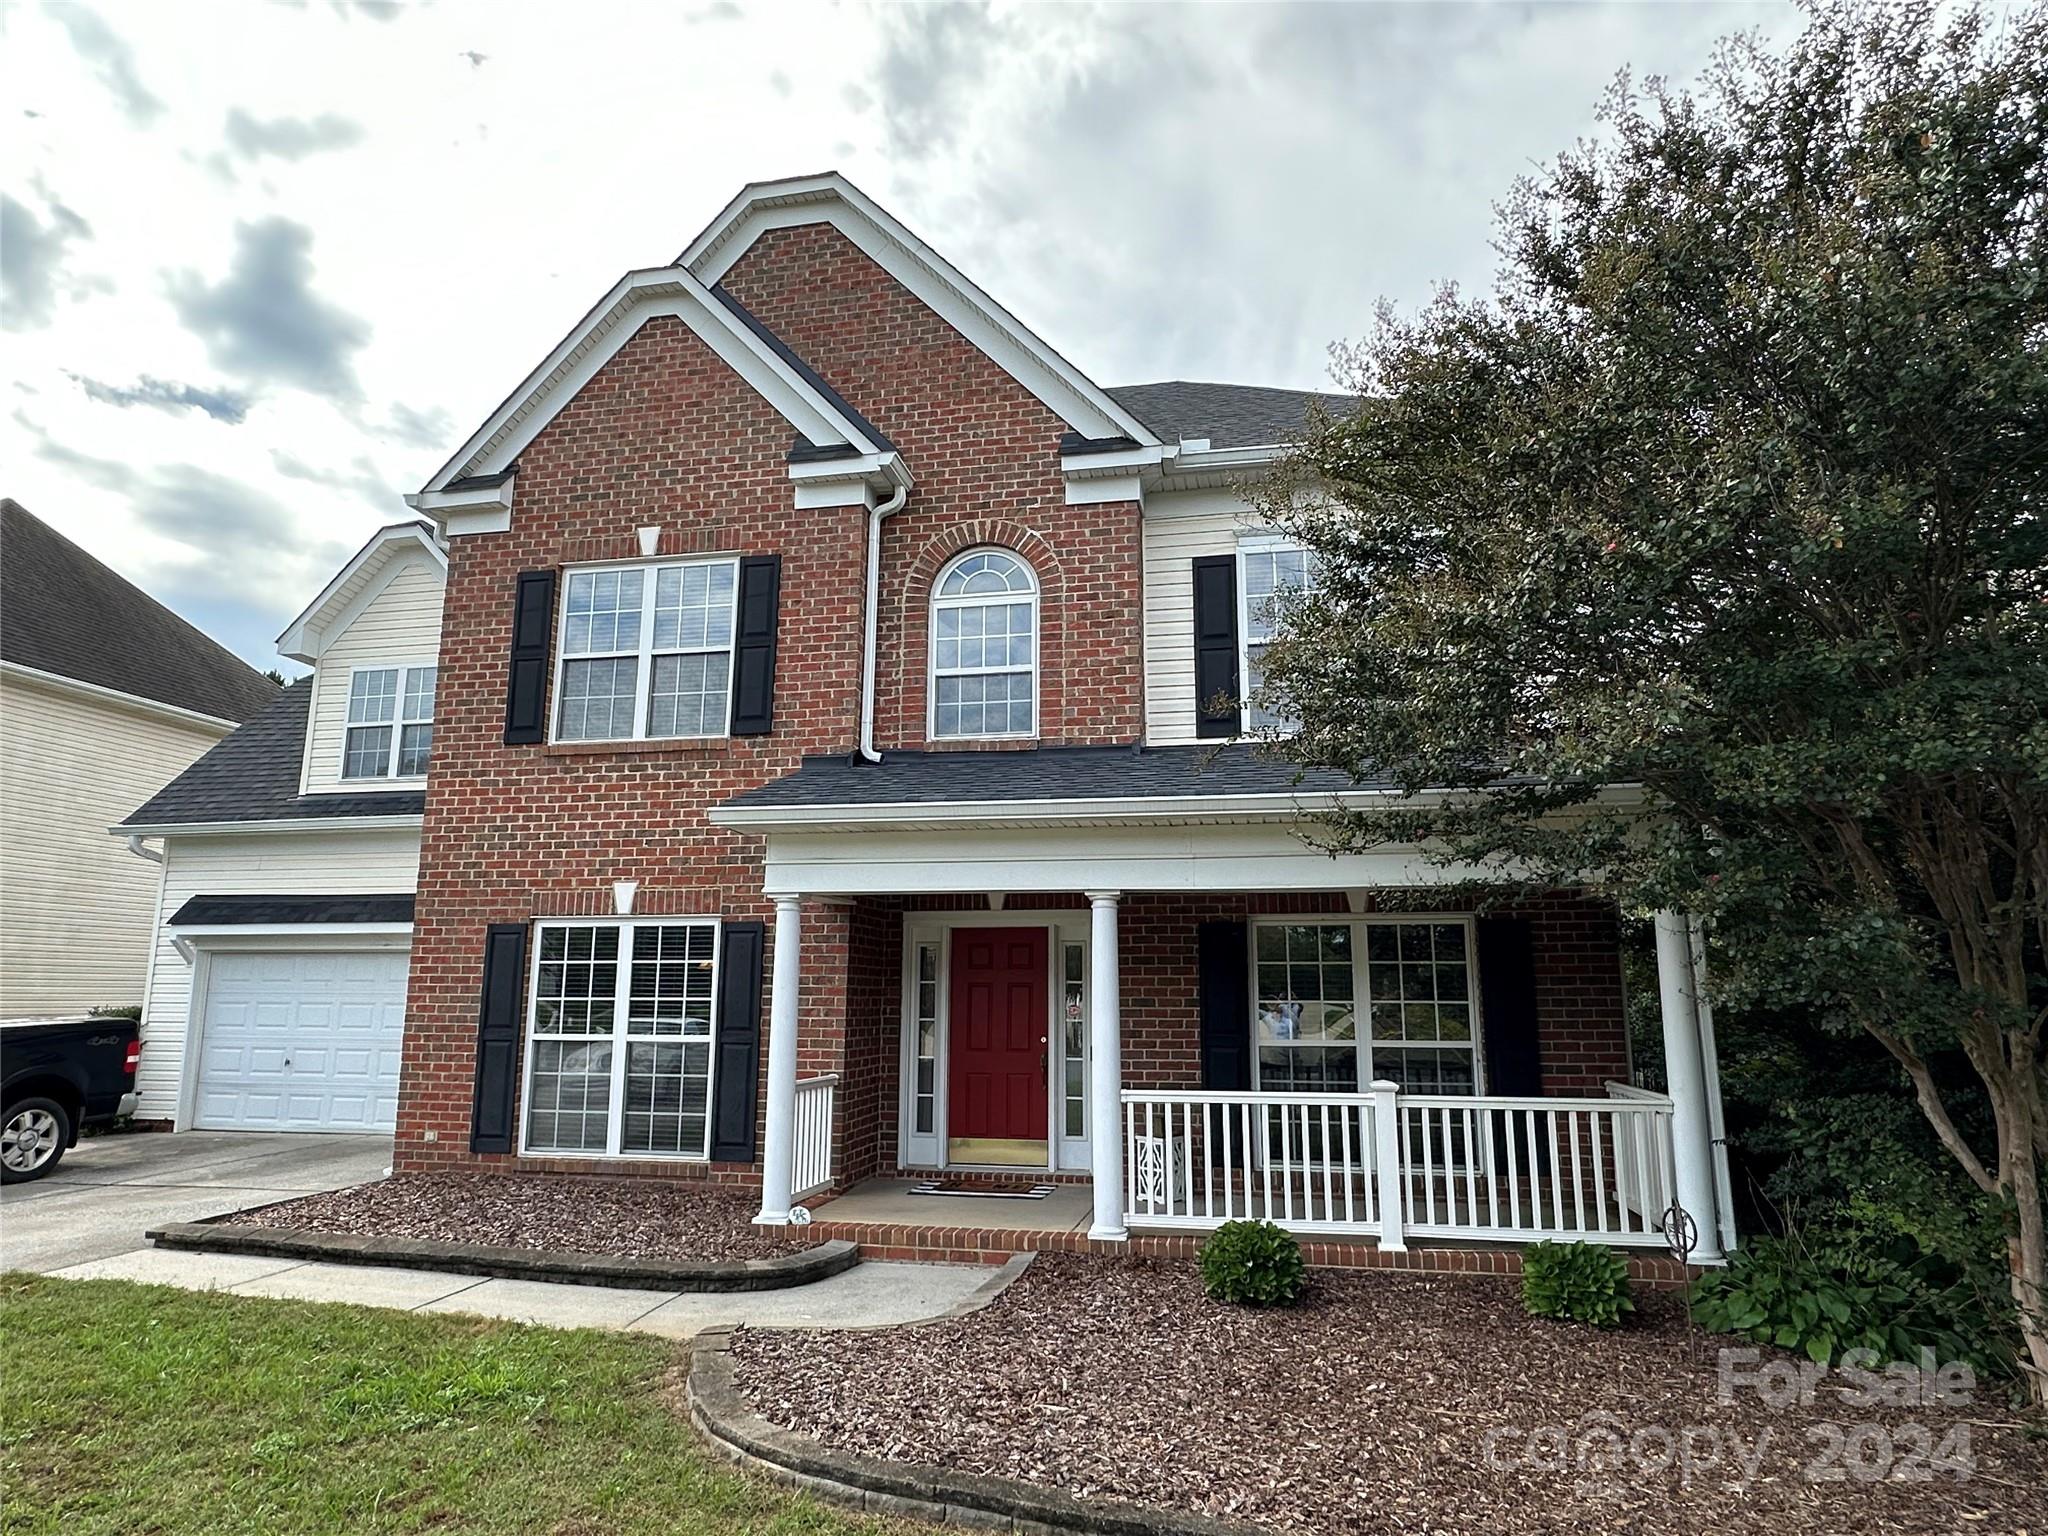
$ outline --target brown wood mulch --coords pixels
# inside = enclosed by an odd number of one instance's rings
[[[800,1229],[762,1229],[750,1224],[759,1200],[743,1191],[666,1181],[557,1176],[415,1174],[297,1199],[229,1216],[229,1223],[347,1234],[486,1244],[536,1250],[675,1259],[738,1260],[770,1257],[817,1245]]]
[[[1639,1313],[1618,1332],[1527,1318],[1515,1282],[1476,1277],[1317,1272],[1302,1307],[1262,1313],[1209,1302],[1191,1265],[1044,1255],[988,1309],[957,1320],[877,1332],[739,1332],[732,1346],[739,1388],[768,1421],[854,1453],[1027,1480],[1073,1493],[1246,1520],[1284,1532],[1721,1533],[2048,1533],[2048,1424],[2024,1423],[1995,1386],[1979,1386],[1969,1406],[1851,1406],[1834,1375],[1814,1385],[1809,1405],[1773,1407],[1751,1388],[1719,1400],[1717,1351],[1740,1342],[1690,1330],[1679,1296],[1638,1294]],[[1782,1381],[1795,1357],[1764,1351]]]

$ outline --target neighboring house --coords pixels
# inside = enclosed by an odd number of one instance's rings
[[[146,961],[157,887],[157,868],[107,836],[107,830],[142,798],[277,698],[275,684],[8,498],[0,501],[0,1018],[76,1013],[101,1005],[132,1006],[143,1001]]]
[[[143,1031],[139,1115],[185,1128],[333,1131],[389,1130],[395,1122],[420,824],[434,716],[446,554],[430,528],[412,522],[379,530],[279,638],[280,653],[312,667],[312,675],[274,695],[268,708],[139,805],[130,797],[119,833],[161,839],[163,866]]]

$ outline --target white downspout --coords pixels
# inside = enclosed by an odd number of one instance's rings
[[[137,857],[160,864],[164,862],[163,854],[159,851],[143,846],[143,834],[130,834],[126,841],[127,850]]]
[[[868,524],[867,577],[865,597],[863,666],[858,755],[867,762],[880,763],[881,757],[874,744],[881,552],[881,522],[902,508],[907,499],[908,487],[899,485],[888,500],[870,509]]]

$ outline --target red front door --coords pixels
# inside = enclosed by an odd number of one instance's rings
[[[1047,932],[1044,928],[962,928],[953,930],[949,1030],[949,1139],[966,1161],[992,1160],[958,1143],[1033,1142],[1043,1149],[1047,1134],[1046,1066],[1049,1030]]]

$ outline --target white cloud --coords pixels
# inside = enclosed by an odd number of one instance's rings
[[[747,181],[837,166],[1104,384],[1193,376],[1311,387],[1324,381],[1327,344],[1362,333],[1379,296],[1417,303],[1438,277],[1483,283],[1491,267],[1489,209],[1516,174],[1594,128],[1594,101],[1618,67],[1695,74],[1713,37],[1753,23],[1793,25],[1790,6],[1008,6],[507,4],[486,0],[331,0],[233,8],[231,30],[158,0],[9,9],[10,106],[0,136],[17,195],[0,209],[8,311],[37,321],[8,335],[0,446],[23,502],[147,587],[212,623],[253,662],[343,555],[384,522],[624,269],[666,261]]]

